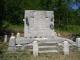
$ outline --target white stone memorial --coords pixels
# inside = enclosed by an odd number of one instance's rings
[[[33,54],[35,57],[38,56],[38,43],[39,42],[35,41],[33,43]]]
[[[42,38],[50,37],[55,35],[54,28],[54,17],[53,13],[54,15],[53,11],[44,11],[30,10],[25,10],[25,18],[23,19],[24,23],[24,37],[33,37],[31,38],[38,37],[36,38],[44,37]]]
[[[16,41],[15,36],[11,36],[9,42],[9,44],[8,51],[13,52],[17,51],[16,50]]]
[[[63,52],[64,50],[64,55],[69,55],[69,45],[68,41],[64,41]]]
[[[7,35],[5,35],[4,38],[4,43],[8,42],[7,41]]]
[[[79,49],[80,47],[80,38],[76,38],[76,44]]]
[[[24,17],[23,22],[24,20],[24,37],[21,37],[19,32],[18,34],[17,32],[16,40],[15,38],[11,39],[10,37],[9,46],[14,46],[14,47],[10,48],[12,47],[9,47],[9,50],[14,50],[15,48],[15,46],[16,46],[19,45],[17,46],[22,45],[21,49],[23,50],[24,48],[30,44],[32,46],[33,43],[33,55],[36,56],[38,55],[38,50],[37,47],[38,49],[38,45],[37,41],[39,41],[39,43],[45,42],[48,43],[46,42],[56,43],[60,43],[62,44],[57,44],[59,45],[63,45],[62,43],[60,42],[63,42],[64,41],[64,45],[64,49],[63,50],[65,54],[69,54],[69,43],[68,42],[72,43],[73,45],[74,43],[72,40],[57,36],[57,34],[54,30],[54,12],[52,11],[46,11],[40,10],[42,11],[38,10],[25,10]],[[63,40],[67,40],[68,41],[65,41]],[[12,35],[13,37],[13,34]]]
[[[16,36],[18,39],[20,37],[20,33],[18,32]]]

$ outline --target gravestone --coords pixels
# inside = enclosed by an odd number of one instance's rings
[[[68,42],[72,43],[72,45],[76,45],[75,44],[72,40],[61,37],[58,37],[55,31],[54,30],[54,12],[52,11],[46,11],[32,10],[25,10],[24,17],[23,22],[24,20],[24,37],[22,37],[21,38],[20,33],[17,33],[16,37],[12,35],[14,34],[12,33],[11,39],[10,37],[8,51],[15,52],[17,48],[21,48],[19,49],[23,50],[27,47],[30,46],[28,47],[32,46],[31,47],[34,45],[33,50],[34,52],[33,53],[36,57],[38,54],[37,55],[38,51],[37,47],[38,48],[37,44],[38,45],[37,41],[39,41],[39,43],[44,43],[42,42],[47,43],[51,43],[49,44],[54,43],[58,43],[58,45],[63,45],[62,41],[63,43],[64,40],[68,40],[64,42],[64,54],[68,55],[69,53],[69,43]],[[77,41],[79,41],[78,44],[80,41],[80,40]],[[77,45],[80,46],[80,44]]]
[[[15,36],[11,36],[9,41],[9,45],[8,50],[10,52],[15,52],[16,50],[16,41]]]
[[[63,52],[64,50],[64,55],[69,55],[69,45],[68,41],[64,41]]]
[[[38,43],[39,42],[35,41],[33,43],[33,54],[35,57],[38,56]]]
[[[56,35],[54,31],[54,17],[53,13],[54,15],[53,11],[44,11],[30,10],[25,10],[25,15],[23,20],[24,22],[24,37],[37,38],[42,38],[51,37],[55,35]]]
[[[57,35],[57,34],[54,30],[54,12],[52,11],[45,11],[41,10],[43,11],[35,10],[25,10],[24,17],[23,22],[24,20],[24,39],[25,37],[24,41],[25,39],[24,43],[28,42],[29,41],[34,40],[32,41],[36,40],[36,38],[39,40],[46,40],[44,39],[45,37],[47,42],[50,41],[59,43],[60,42],[65,41],[63,40],[68,40],[70,43],[75,44],[72,40],[68,39],[58,36]],[[22,39],[20,39],[16,40],[19,41],[20,40],[20,44],[22,40],[23,43]],[[61,44],[62,44],[63,43],[61,43]]]
[[[5,35],[4,38],[4,43],[8,42],[7,41],[7,35]]]
[[[80,38],[76,38],[76,44],[79,49],[80,47]]]
[[[20,33],[18,32],[16,36],[18,39],[20,37]]]
[[[75,45],[75,44],[72,40],[68,39],[58,36],[57,35],[55,31],[54,30],[54,12],[52,11],[46,11],[32,10],[25,10],[24,17],[23,22],[24,20],[24,37],[21,37],[19,32],[18,34],[17,32],[16,38],[13,34],[13,32],[11,37],[11,39],[10,37],[8,51],[15,52],[20,49],[23,50],[27,47],[32,47],[33,49],[33,54],[34,56],[38,56],[38,44],[46,43],[53,44],[58,43],[59,46],[63,46],[63,50],[65,55],[69,55],[69,43],[73,44],[71,45]],[[44,51],[47,52],[55,52],[59,51],[54,49],[56,48],[53,48],[53,51],[49,50],[50,51]],[[78,46],[80,46],[80,40],[76,40],[78,41]],[[39,42],[39,43],[36,42],[40,41]],[[64,40],[65,40],[66,40],[65,42]],[[63,44],[63,40],[64,42]],[[39,52],[41,52],[40,50]],[[44,52],[43,50],[42,52]],[[57,46],[56,47],[57,49]]]

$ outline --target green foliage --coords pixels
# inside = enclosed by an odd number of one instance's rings
[[[0,3],[0,8],[1,6],[0,11],[0,26],[4,27],[2,28],[6,27],[6,28],[10,25],[8,24],[22,25],[23,23],[24,14],[24,10],[50,10],[54,11],[55,18],[54,16],[55,20],[55,28],[58,28],[56,29],[60,28],[64,29],[65,28],[66,31],[66,28],[63,26],[65,26],[69,25],[67,26],[72,25],[80,26],[80,19],[79,21],[80,17],[80,9],[75,11],[70,11],[68,8],[68,4],[71,3],[72,0],[68,1],[70,0],[64,1],[66,0],[1,0]]]
[[[6,5],[5,3],[6,7],[6,18],[5,19],[9,22],[13,24],[21,24],[22,23],[23,13],[22,7],[19,5],[21,4],[21,0],[8,0],[8,3],[7,0],[6,1]]]
[[[24,51],[20,52],[14,53],[9,53],[7,52],[3,54],[3,57],[0,57],[4,59],[2,60],[79,60],[80,58],[80,52],[78,51],[75,52],[71,51],[70,52],[69,56],[67,55],[64,56],[62,52],[56,53],[42,53],[38,55],[40,56],[34,57],[33,54],[30,53],[30,51]]]
[[[0,27],[2,27],[3,22],[5,15],[5,8],[4,10],[5,6],[4,3],[6,2],[3,0],[1,1],[0,2]]]

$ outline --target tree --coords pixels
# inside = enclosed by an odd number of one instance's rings
[[[46,10],[53,10],[53,4],[52,0],[40,0],[40,3],[41,9]]]
[[[4,10],[5,6],[5,4],[4,6],[5,2],[6,1],[2,0],[0,2],[0,27],[2,27],[3,22],[5,15],[5,8]]]
[[[9,23],[16,24],[21,24],[22,23],[23,13],[22,7],[19,5],[23,2],[20,0],[6,0],[6,18],[5,18]]]

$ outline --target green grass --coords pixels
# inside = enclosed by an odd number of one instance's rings
[[[65,25],[67,26],[60,27],[56,27],[55,31],[61,32],[59,31],[65,32],[76,33],[80,33],[80,26],[78,25]]]
[[[22,25],[15,25],[9,24],[9,28],[8,26],[7,29],[12,31],[19,32],[23,32],[24,30],[24,26]]]
[[[63,55],[63,52],[55,53],[47,53],[43,54],[45,53],[40,54],[36,57],[33,56],[32,52],[31,52],[27,49],[23,51],[20,51],[19,49],[19,51],[15,53],[7,52],[6,46],[7,48],[7,43],[0,43],[0,60],[3,60],[1,59],[6,60],[80,60],[80,51],[79,51],[75,48],[72,50],[71,50],[69,55],[68,56],[66,55],[67,56]],[[3,52],[3,50],[4,50],[4,51]]]
[[[80,60],[80,53],[76,53],[78,52],[74,53],[73,52],[71,53],[70,54],[68,57],[66,54],[66,56],[60,53],[59,54],[57,53],[51,53],[43,54],[39,54],[39,56],[35,57],[31,54],[33,53],[29,53],[29,51],[26,51],[26,52],[12,53],[8,53],[4,54],[4,58],[2,59],[7,60]]]

